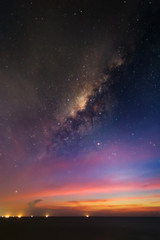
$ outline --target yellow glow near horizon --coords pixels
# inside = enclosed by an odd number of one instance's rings
[[[5,218],[9,218],[10,216],[9,215],[5,215]]]

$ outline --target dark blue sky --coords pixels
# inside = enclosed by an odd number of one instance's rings
[[[141,215],[148,214],[159,215],[160,211],[159,201],[160,195],[160,104],[160,7],[158,1],[108,1],[104,4],[98,1],[65,1],[49,1],[2,1],[0,19],[0,164],[0,181],[3,185],[0,189],[0,214],[31,214],[36,213],[40,215],[48,213],[58,215],[82,215],[86,214],[103,215]]]

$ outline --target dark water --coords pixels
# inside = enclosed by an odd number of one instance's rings
[[[0,239],[37,239],[53,239],[57,240],[61,239],[66,240],[64,239],[71,240],[72,239],[85,240],[89,239],[94,240],[137,240],[160,240],[160,218],[141,218],[133,217],[135,218],[121,217],[92,217],[88,218],[82,217],[60,217],[44,218],[38,217],[36,218],[20,218],[22,219],[12,218],[7,219],[1,218],[0,221]]]

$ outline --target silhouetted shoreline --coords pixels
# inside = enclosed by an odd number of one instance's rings
[[[1,236],[5,239],[45,239],[50,238],[55,239],[78,239],[105,240],[120,240],[118,239],[127,240],[127,239],[134,240],[138,239],[143,240],[158,240],[160,236],[160,217],[87,217],[67,217],[34,217],[10,218],[0,218],[0,226]]]

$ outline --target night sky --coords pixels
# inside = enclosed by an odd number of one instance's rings
[[[86,215],[115,216],[119,215],[136,216],[143,215],[160,216],[160,4],[158,0],[125,0],[100,1],[92,0],[53,0],[37,1],[21,0],[11,1],[1,1],[0,8],[0,215],[25,215],[82,216]]]

